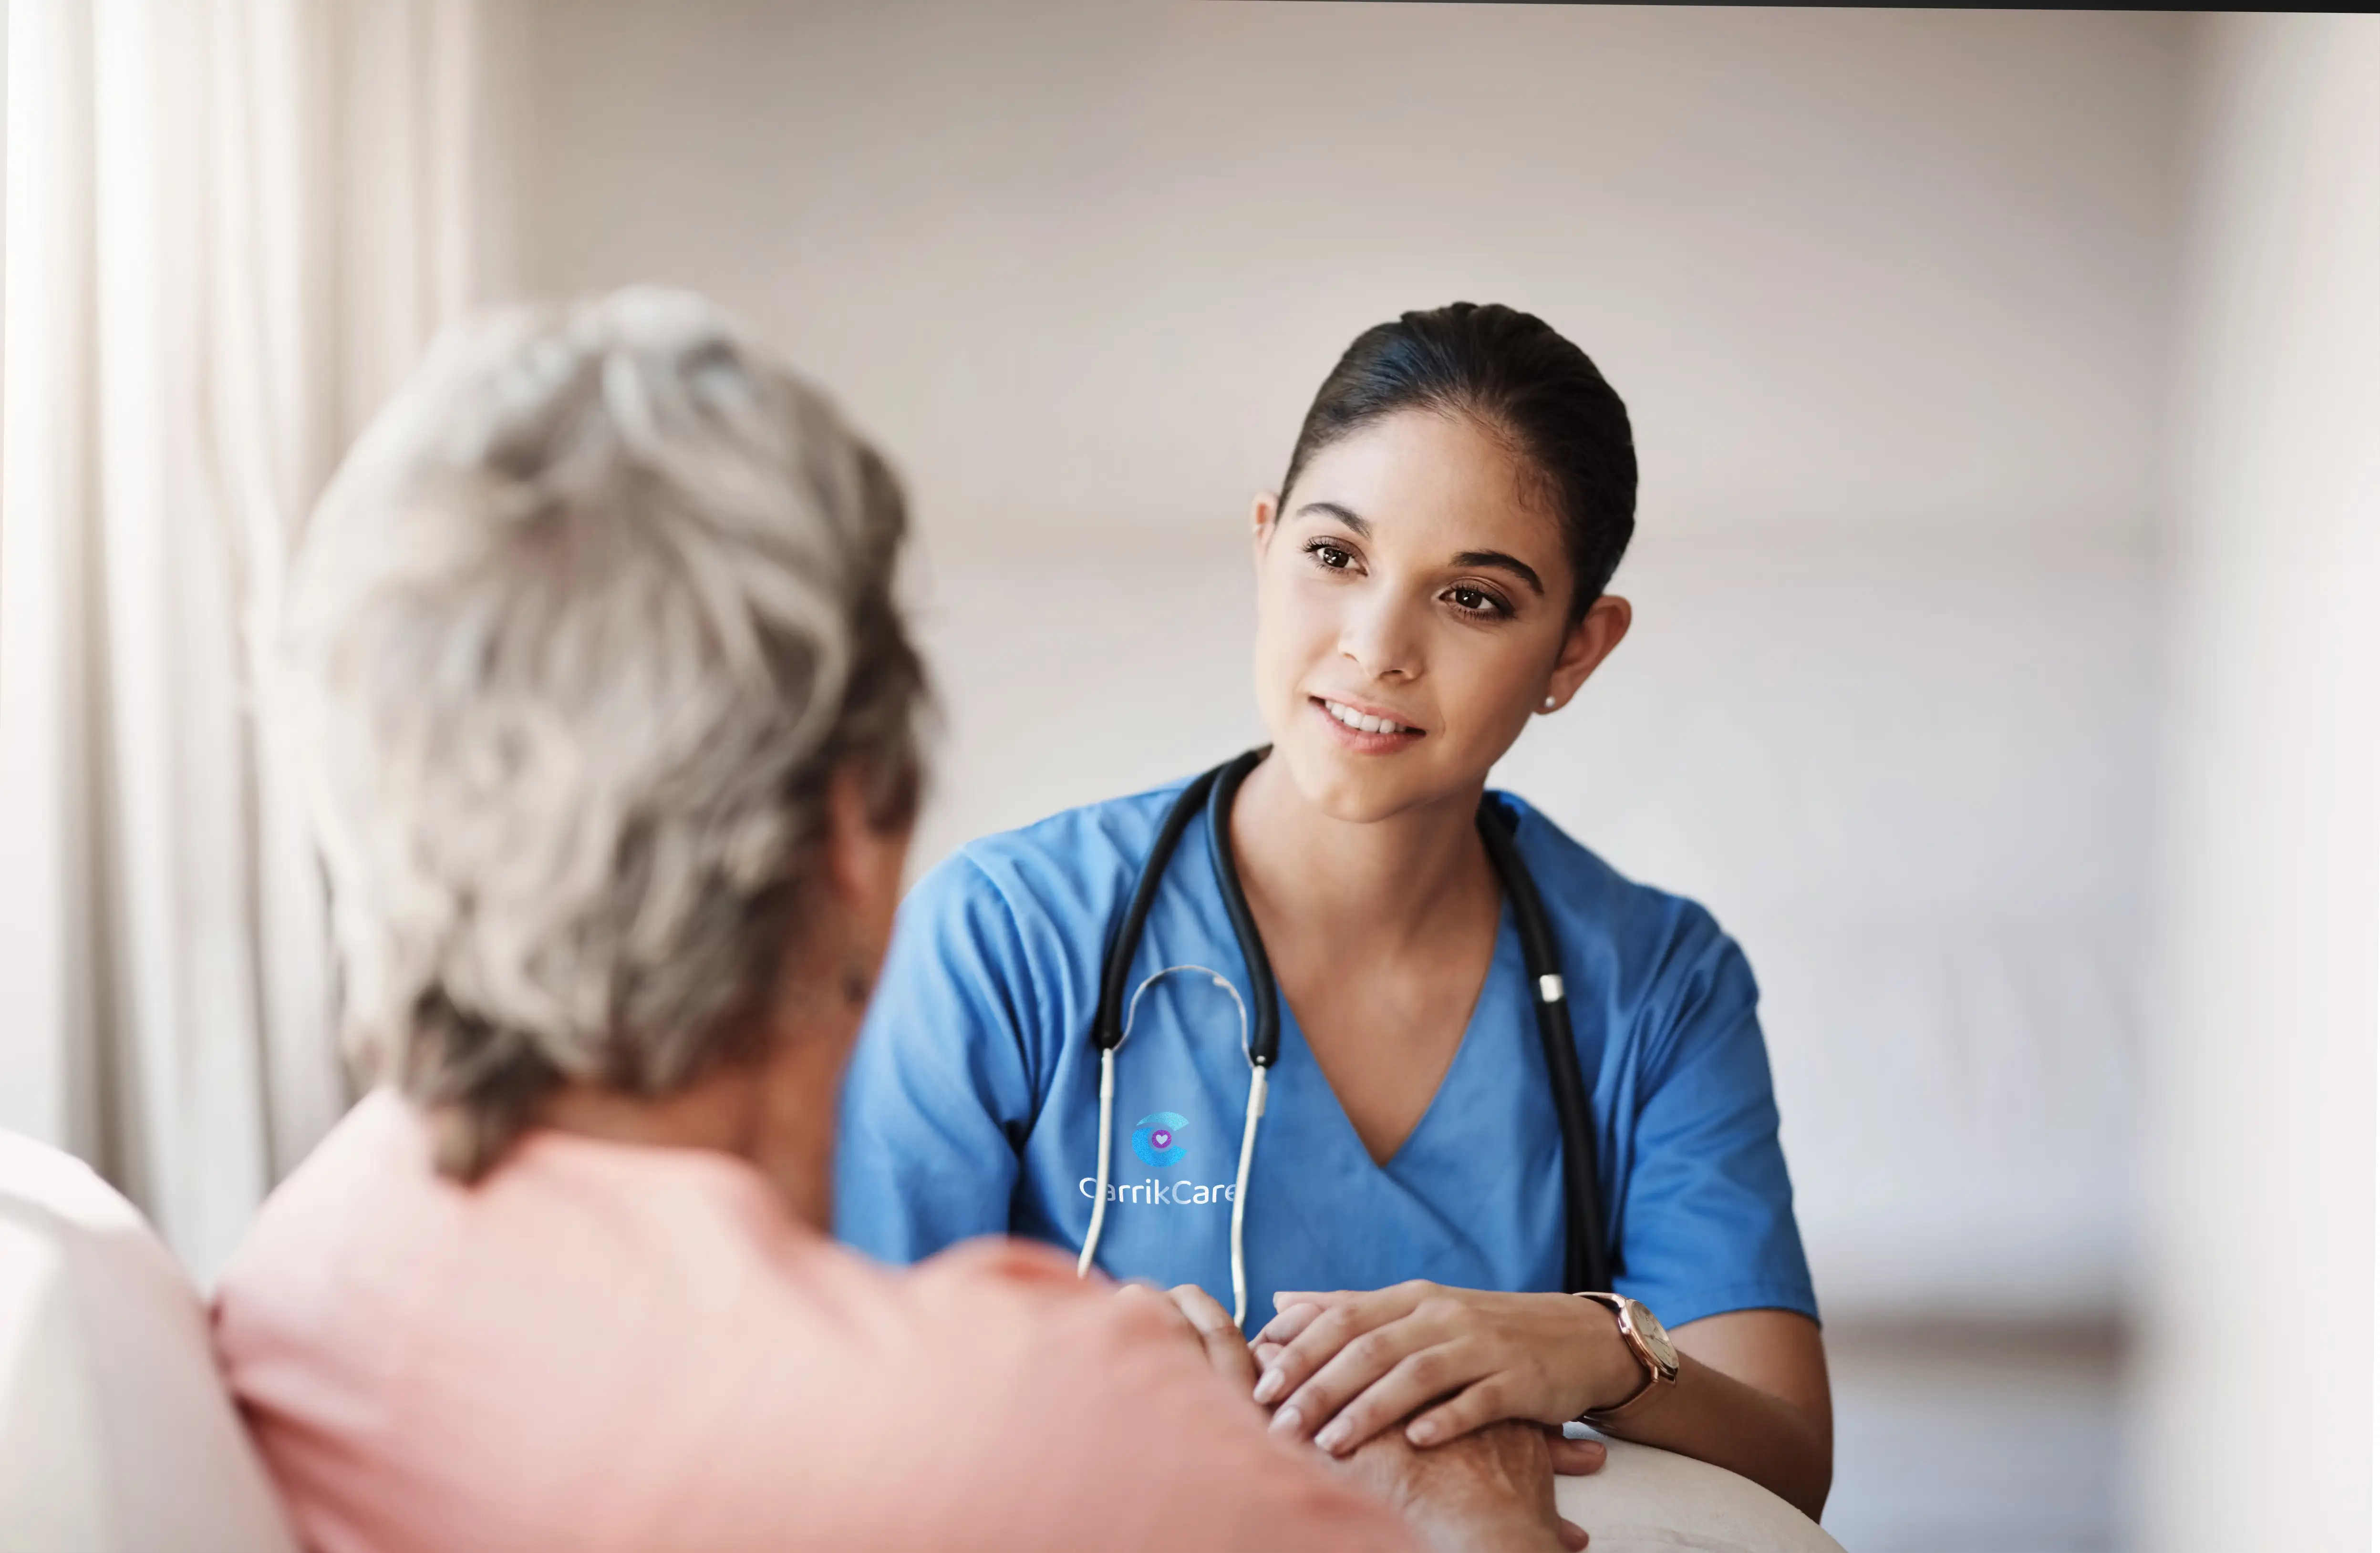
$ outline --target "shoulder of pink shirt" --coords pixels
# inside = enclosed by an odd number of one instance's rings
[[[563,1262],[633,1246],[650,1270],[652,1246],[666,1242],[671,1284],[727,1286],[758,1258],[803,1299],[755,1308],[773,1318],[858,1327],[893,1344],[883,1380],[953,1408],[944,1468],[988,1514],[1028,1523],[1170,1526],[1205,1545],[1406,1550],[1412,1539],[1388,1508],[1327,1474],[1311,1451],[1270,1438],[1254,1403],[1214,1377],[1199,1346],[1160,1301],[1119,1301],[1109,1280],[1078,1280],[1073,1259],[1049,1247],[997,1237],[966,1242],[906,1270],[885,1268],[798,1222],[746,1160],[701,1151],[637,1147],[552,1134],[534,1134],[480,1185],[464,1189],[429,1174],[425,1129],[410,1105],[385,1090],[368,1098],[280,1192],[226,1277],[217,1309],[217,1341],[237,1383],[298,1343],[321,1365],[390,1385],[409,1352],[394,1319],[358,1317],[358,1304],[406,1307],[498,1280],[471,1297],[481,1318],[550,1260],[531,1244],[551,1243]],[[333,1330],[378,1343],[384,1365],[323,1341]]]
[[[1050,1247],[1002,1236],[983,1236],[958,1244],[916,1266],[911,1278],[929,1281],[948,1278],[992,1279],[1024,1289],[1039,1289],[1054,1294],[1087,1295],[1113,1285],[1095,1273],[1096,1281],[1077,1277],[1074,1261]]]

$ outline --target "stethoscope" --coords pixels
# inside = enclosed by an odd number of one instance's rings
[[[1279,1060],[1279,989],[1240,880],[1230,841],[1229,818],[1238,787],[1269,750],[1258,747],[1198,776],[1179,795],[1165,817],[1106,955],[1091,1040],[1100,1054],[1097,1192],[1077,1271],[1088,1273],[1103,1227],[1110,1181],[1115,1062],[1143,993],[1160,977],[1191,967],[1170,966],[1143,981],[1126,1007],[1125,991],[1130,967],[1160,882],[1192,816],[1206,807],[1210,860],[1246,969],[1254,1001],[1253,1031],[1242,1005],[1243,1044],[1251,1076],[1231,1217],[1230,1247],[1234,1323],[1245,1326],[1247,1301],[1244,1231],[1254,1147],[1266,1103],[1268,1070]],[[1608,1248],[1603,1234],[1592,1113],[1573,1040],[1554,940],[1539,894],[1512,837],[1516,820],[1501,805],[1483,795],[1476,825],[1512,908],[1560,1129],[1566,1207],[1565,1282],[1569,1290],[1609,1289]],[[1214,979],[1238,1001],[1228,981]]]

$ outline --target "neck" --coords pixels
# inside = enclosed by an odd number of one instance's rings
[[[767,1177],[794,1216],[824,1234],[832,1230],[832,1161],[837,1080],[843,1044],[823,1032],[780,1029],[767,1057],[722,1063],[667,1097],[650,1098],[591,1084],[569,1084],[551,1097],[540,1112],[540,1122],[556,1130],[616,1143],[648,1147],[710,1149],[748,1160]]]
[[[1366,944],[1384,952],[1426,940],[1448,917],[1498,899],[1493,871],[1475,826],[1480,791],[1475,788],[1381,819],[1357,822],[1334,819],[1305,798],[1281,760],[1273,757],[1249,774],[1234,804],[1231,822],[1235,856],[1251,905],[1270,935],[1271,923],[1294,924],[1303,935]]]

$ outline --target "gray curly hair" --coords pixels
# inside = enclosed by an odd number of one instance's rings
[[[753,1039],[796,927],[831,777],[855,769],[875,821],[890,829],[914,815],[921,772],[915,726],[925,679],[891,595],[905,511],[895,478],[820,394],[705,301],[685,293],[635,288],[568,308],[492,314],[450,330],[357,444],[312,516],[265,671],[266,704],[301,772],[331,885],[347,1041],[369,1071],[395,1082],[432,1118],[439,1169],[467,1182],[483,1175],[529,1122],[542,1095],[573,1079],[658,1097]]]

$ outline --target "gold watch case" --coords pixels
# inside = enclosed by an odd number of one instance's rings
[[[1592,1426],[1614,1419],[1637,1405],[1658,1387],[1676,1383],[1680,1369],[1679,1355],[1664,1326],[1649,1308],[1633,1298],[1609,1292],[1583,1292],[1577,1296],[1600,1304],[1613,1312],[1621,1340],[1646,1372],[1643,1386],[1616,1406],[1582,1413],[1579,1420]]]

